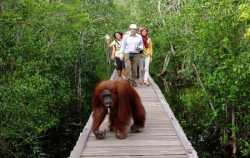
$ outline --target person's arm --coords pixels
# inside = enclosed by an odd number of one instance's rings
[[[111,39],[109,35],[107,34],[105,35],[106,43],[106,47],[110,48],[111,47],[112,47],[111,43]]]
[[[141,34],[139,37],[140,39],[139,40],[139,44],[138,48],[141,50],[144,50],[144,46]]]
[[[115,52],[116,50],[114,45],[112,48],[112,50],[111,59],[114,60],[115,56]]]
[[[125,54],[125,50],[127,43],[127,36],[125,36],[122,41],[120,51],[120,59],[122,62],[123,59],[124,54],[123,56],[124,52]]]
[[[125,51],[125,50],[127,43],[127,38],[125,36],[122,40],[120,50],[123,54]]]
[[[153,58],[152,60],[153,51],[152,46],[152,42],[151,38],[148,38],[148,41],[149,45],[148,50],[150,57],[150,62],[152,62]]]

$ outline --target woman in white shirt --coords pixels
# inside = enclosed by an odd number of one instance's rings
[[[115,32],[114,35],[115,40],[111,42],[112,50],[111,59],[114,60],[115,60],[116,68],[118,75],[121,78],[123,76],[123,72],[125,67],[124,61],[120,59],[121,53],[120,49],[122,42],[123,33],[119,32]]]

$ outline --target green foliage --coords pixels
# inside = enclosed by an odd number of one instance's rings
[[[84,77],[81,87],[83,92],[90,90],[98,78],[93,76],[95,68],[95,60],[100,57],[91,53],[91,48],[87,53],[82,52],[89,47],[90,43],[88,39],[85,39],[86,43],[82,44],[81,35],[86,29],[90,29],[92,20],[88,18],[85,10],[81,8],[82,4],[80,1],[72,1],[72,3],[35,1],[24,0],[22,1],[9,1],[1,2],[0,26],[1,28],[0,33],[1,37],[0,44],[1,59],[0,98],[0,119],[2,120],[0,126],[0,138],[3,143],[0,147],[1,155],[5,157],[47,157],[41,146],[41,137],[43,137],[47,130],[60,125],[61,120],[67,117],[72,120],[75,116],[67,116],[71,108],[75,108],[81,111],[85,109],[82,113],[89,114],[90,107],[84,104],[89,100],[89,96],[76,94],[76,82],[75,74],[81,70],[86,70],[79,73]],[[70,104],[78,100],[80,106],[77,107]],[[77,65],[79,61],[84,62],[83,66]],[[92,66],[93,72],[86,71]],[[80,121],[85,121],[81,118],[76,118]],[[87,38],[94,35],[88,35]]]
[[[4,87],[0,89],[1,99],[1,106],[0,115],[2,120],[0,125],[1,129],[0,135],[6,140],[10,141],[12,145],[19,154],[15,156],[24,157],[26,154],[22,152],[22,147],[31,148],[31,150],[36,156],[38,148],[36,140],[37,141],[39,134],[43,132],[47,129],[53,127],[57,122],[58,124],[58,119],[52,110],[54,105],[54,96],[52,92],[51,86],[51,82],[39,75],[32,76],[26,76],[23,78],[17,79],[9,86]]]

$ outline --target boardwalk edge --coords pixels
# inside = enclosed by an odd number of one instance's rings
[[[77,142],[76,143],[75,147],[73,149],[70,154],[70,157],[67,158],[80,158],[83,150],[84,150],[87,140],[88,137],[91,131],[91,126],[93,121],[92,118],[92,113],[91,116],[90,116],[88,121],[85,126],[82,132],[81,132]]]
[[[196,150],[194,149],[189,141],[186,136],[186,135],[183,130],[179,123],[180,122],[176,119],[174,114],[166,100],[159,87],[154,81],[151,76],[149,76],[149,80],[153,88],[156,93],[160,103],[165,111],[168,115],[171,120],[171,122],[176,132],[177,132],[182,144],[183,144],[184,147],[188,156],[188,158],[198,158]]]

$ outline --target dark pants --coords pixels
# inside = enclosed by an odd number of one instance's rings
[[[120,60],[120,58],[119,57],[115,57],[116,65],[116,69],[119,70],[123,70],[121,69],[125,68],[125,62]]]

